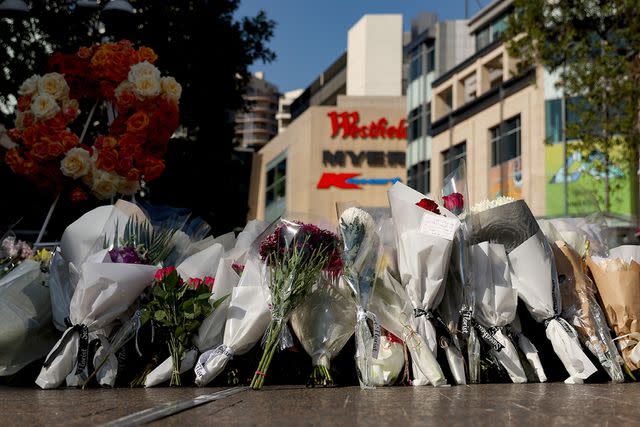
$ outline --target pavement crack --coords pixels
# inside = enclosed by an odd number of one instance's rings
[[[111,408],[106,408],[92,412],[87,414],[81,415],[82,418],[92,417],[92,416],[107,412],[111,411],[117,408],[113,407],[109,407]]]

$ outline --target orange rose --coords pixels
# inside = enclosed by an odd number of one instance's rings
[[[135,133],[145,131],[149,124],[149,117],[145,112],[140,111],[133,114],[127,121],[127,131]]]
[[[118,145],[118,141],[113,137],[100,135],[96,138],[95,147],[101,150],[104,149],[113,149]]]
[[[57,141],[53,141],[47,144],[47,148],[48,156],[51,158],[55,158],[60,156],[64,154],[65,152],[65,148],[62,142]]]
[[[24,162],[24,158],[21,156],[16,148],[8,150],[5,156],[5,161],[6,163],[14,173],[22,174],[22,166]]]
[[[145,162],[144,169],[144,179],[148,182],[152,181],[158,178],[163,172],[165,168],[164,161],[152,158],[148,158]]]
[[[85,59],[89,59],[93,53],[93,51],[91,48],[87,47],[80,47],[77,54],[80,58]]]
[[[31,96],[20,96],[18,99],[17,106],[18,110],[22,112],[29,110],[31,106]]]
[[[65,149],[65,151],[67,151],[79,144],[79,137],[75,133],[68,131],[63,131],[61,135],[62,139],[62,143]]]
[[[38,127],[34,126],[27,128],[22,132],[22,140],[25,146],[30,147],[35,144],[35,143],[39,136]]]
[[[107,172],[112,172],[114,171],[118,161],[118,154],[115,150],[109,149],[102,149],[98,154],[98,158],[96,162],[96,167],[103,170]]]
[[[31,147],[31,151],[30,152],[34,159],[41,161],[46,160],[48,156],[48,145],[50,145],[45,142],[37,142]]]
[[[116,88],[116,101],[119,111],[123,112],[127,110],[132,107],[135,103],[137,99],[135,93],[131,90],[126,89],[119,92]]]
[[[138,50],[138,54],[139,62],[141,62],[148,61],[148,62],[153,64],[157,59],[157,55],[156,54],[151,48],[142,46]]]
[[[140,177],[140,173],[139,169],[135,168],[131,168],[124,176],[128,181],[138,181]]]

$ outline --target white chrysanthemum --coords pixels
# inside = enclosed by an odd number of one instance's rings
[[[506,196],[501,196],[493,200],[484,200],[474,205],[470,208],[470,213],[478,213],[516,201],[514,198]]]
[[[136,64],[131,67],[128,76],[128,81],[135,85],[137,81],[144,77],[151,77],[159,81],[160,79],[160,72],[157,67],[150,63],[146,61]]]
[[[53,117],[60,111],[60,107],[54,97],[50,95],[45,93],[41,93],[34,97],[31,106],[31,110],[37,120],[45,120],[49,119]]]
[[[52,96],[57,100],[63,100],[68,98],[69,91],[69,87],[63,75],[56,73],[49,73],[42,76],[38,81],[38,90],[40,94],[47,94]]]
[[[114,174],[102,170],[96,167],[93,172],[93,184],[91,190],[94,195],[100,200],[108,199],[115,196],[119,187],[120,181],[122,178]]]
[[[340,221],[347,225],[359,223],[363,224],[365,229],[369,230],[373,228],[375,224],[373,219],[371,215],[367,212],[360,208],[352,207],[345,210],[340,217]]]
[[[33,75],[24,81],[18,90],[18,94],[21,96],[29,96],[34,95],[38,88],[38,83],[41,77],[38,75]]]
[[[88,151],[81,148],[76,147],[69,150],[61,162],[61,170],[64,175],[76,179],[85,176],[91,171],[92,165],[91,157]]]

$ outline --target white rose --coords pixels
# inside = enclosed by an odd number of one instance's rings
[[[93,184],[91,190],[94,195],[100,200],[108,199],[115,196],[117,192],[121,178],[116,175],[96,168],[93,172]]]
[[[58,73],[48,73],[41,77],[38,82],[38,89],[40,94],[46,93],[58,100],[63,100],[68,98],[69,91],[69,87],[65,80],[64,76]]]
[[[177,103],[181,97],[182,89],[181,85],[172,77],[162,77],[161,80],[161,85],[162,91],[168,98]]]
[[[34,75],[29,78],[25,80],[18,90],[18,94],[21,96],[31,96],[37,91],[38,87],[38,83],[40,79],[40,75]]]
[[[60,107],[53,96],[45,93],[42,93],[34,97],[32,101],[31,110],[34,115],[36,119],[43,120],[49,119],[53,117],[60,111]]]
[[[118,188],[117,192],[121,194],[130,196],[136,194],[140,189],[140,184],[138,180],[134,180],[130,181],[125,179],[121,179]]]
[[[131,67],[128,76],[128,81],[135,85],[138,80],[144,77],[152,77],[159,81],[160,77],[160,72],[155,66],[148,62],[146,61],[136,64]]]
[[[64,175],[76,179],[85,176],[90,172],[92,164],[89,152],[84,149],[76,147],[69,150],[61,162],[61,170]]]
[[[137,80],[134,84],[134,91],[138,97],[143,98],[157,97],[160,93],[160,79],[153,76],[143,76]]]

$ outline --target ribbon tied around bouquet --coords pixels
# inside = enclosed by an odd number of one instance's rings
[[[79,333],[79,344],[77,356],[77,362],[76,375],[82,373],[87,366],[89,353],[89,346],[88,329],[86,325],[82,324],[73,325],[68,317],[65,320],[65,324],[68,328],[63,335],[58,344],[51,352],[45,361],[43,367],[48,368],[57,356],[61,354],[66,346],[70,341],[75,333]]]
[[[487,328],[485,327],[474,319],[471,312],[468,308],[463,308],[461,311],[461,315],[460,319],[461,323],[461,332],[468,337],[472,328],[476,329],[483,340],[497,352],[501,351],[504,347],[494,336],[500,328],[496,327]]]
[[[217,356],[224,356],[230,360],[234,358],[234,349],[226,344],[222,344],[214,349],[209,350],[205,352],[199,357],[194,369],[197,379],[201,379],[206,373],[206,366],[210,360]]]
[[[452,339],[452,334],[450,330],[444,321],[439,314],[435,313],[431,310],[427,310],[419,308],[414,308],[414,317],[416,318],[424,316],[428,320],[434,325],[437,334],[440,338],[440,348],[446,348],[451,343]]]
[[[380,345],[381,326],[377,319],[377,316],[373,312],[366,310],[359,305],[357,308],[357,313],[356,322],[359,323],[367,322],[367,319],[371,320],[373,325],[373,329],[372,336],[373,340],[372,353],[372,358],[376,359],[378,356]]]

